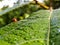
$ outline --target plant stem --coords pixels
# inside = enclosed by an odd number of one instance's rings
[[[50,0],[50,11],[52,11],[53,7],[52,6],[52,2],[54,1]]]
[[[47,45],[49,45],[50,39],[50,34],[51,28],[50,30],[51,26],[50,28],[51,24],[50,20],[51,22],[51,17],[53,9],[52,4],[53,1],[52,0],[48,0],[50,1],[50,12],[49,21],[49,25],[48,36],[47,41]]]

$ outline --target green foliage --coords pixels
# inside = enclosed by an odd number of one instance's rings
[[[56,9],[60,7],[60,0],[53,0],[53,8]]]
[[[0,26],[1,28],[4,24],[5,25],[3,18],[0,17]]]
[[[52,5],[53,9],[56,9],[60,7],[60,0],[52,0]],[[48,1],[44,1],[46,5],[50,6],[50,0],[46,0]]]
[[[53,11],[51,18],[51,26],[50,39],[50,45],[60,45],[60,9],[57,9]]]
[[[4,7],[0,10],[4,10],[8,8],[10,6],[2,6]]]
[[[13,7],[14,8],[9,8],[5,10],[2,12],[0,12],[0,16],[1,14],[0,19],[0,27],[4,26],[5,24],[6,26],[2,28],[0,28],[0,45],[47,45],[48,39],[46,38],[50,38],[50,45],[60,45],[60,9],[53,10],[51,16],[51,20],[49,20],[50,12],[47,10],[40,10],[40,7],[38,5],[34,4],[28,4],[21,7],[19,6],[18,5]],[[16,22],[12,22],[13,17],[14,18],[17,18],[19,20],[21,21]],[[49,26],[50,27],[52,27],[50,29],[51,31],[49,36],[51,37],[48,37]],[[56,2],[53,0],[53,1],[53,6]],[[56,8],[56,4],[55,6],[52,7],[55,8]],[[48,1],[47,5],[49,3]],[[39,10],[41,11],[38,11]],[[39,12],[36,12],[37,11]],[[27,18],[28,17],[30,18]],[[12,24],[9,24],[10,23]]]
[[[11,45],[11,44],[5,41],[1,40],[0,41],[0,45]]]
[[[22,5],[24,6],[18,5],[17,5],[11,8],[7,8],[7,9],[1,12],[0,13],[1,16],[0,16],[4,21],[5,22],[1,22],[1,25],[0,23],[1,27],[10,23],[14,21],[12,21],[13,18],[17,18],[18,21],[22,19],[28,18],[30,15],[32,13],[39,10],[40,8],[38,5],[29,3],[30,4]],[[27,15],[28,15],[28,16],[27,17]],[[4,23],[4,24],[3,25],[3,23]]]
[[[8,25],[2,28],[0,28],[0,40],[5,41],[5,42],[8,42],[9,44],[11,44],[11,45],[46,45],[47,44],[47,38],[48,36],[47,36],[47,33],[49,28],[49,20],[48,17],[49,17],[49,11],[46,10],[40,10],[41,11],[35,12],[33,14],[31,14],[31,16],[28,18],[27,19],[21,20],[17,22],[13,22],[13,23],[9,24]],[[44,13],[44,14],[43,14]],[[2,33],[1,32],[2,32]],[[1,42],[0,43],[1,43]],[[1,44],[2,45],[2,44]],[[4,45],[4,44],[3,45]]]

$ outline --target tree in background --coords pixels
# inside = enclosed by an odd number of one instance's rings
[[[53,0],[53,8],[55,9],[60,7],[60,0]]]
[[[60,7],[60,0],[52,0],[53,4],[52,2],[53,5],[52,5],[54,9],[56,9]],[[48,0],[46,0],[44,1],[46,5],[50,6],[49,3],[50,5],[50,1]]]
[[[2,10],[4,10],[8,8],[10,6],[3,6]]]

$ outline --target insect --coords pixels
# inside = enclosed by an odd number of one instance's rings
[[[18,21],[17,18],[13,18],[12,20],[13,22],[17,22]]]

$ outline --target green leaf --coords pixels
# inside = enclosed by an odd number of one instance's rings
[[[8,24],[8,25],[2,28],[0,28],[0,40],[2,40],[0,41],[0,45],[10,45],[11,44],[11,45],[48,45],[50,40],[50,45],[60,45],[59,41],[60,42],[60,39],[59,38],[60,38],[60,9],[53,10],[51,14],[51,18],[49,17],[50,16],[50,13],[49,10],[40,10],[40,11],[32,13],[31,16],[29,18],[17,22],[13,22],[14,23]],[[12,12],[12,10],[15,11],[15,9],[19,8],[21,5],[17,5],[11,8],[9,8],[1,12],[0,12],[0,16],[5,14],[6,15],[7,13]],[[14,13],[17,15],[19,14],[18,12],[13,12]],[[49,28],[50,28],[50,35],[49,35]],[[24,13],[22,8],[22,13]],[[12,15],[11,15],[12,13],[9,14],[12,16]],[[1,22],[4,20],[1,20]],[[14,16],[14,14],[13,15]],[[11,18],[11,17],[10,17]],[[49,19],[50,18],[50,19]],[[3,44],[2,44],[3,43]]]
[[[11,44],[5,41],[1,40],[0,41],[0,45],[11,45]]]
[[[54,10],[51,16],[51,26],[50,39],[50,45],[60,45],[60,9],[55,9],[57,10]]]
[[[19,22],[14,22],[10,24],[9,24],[6,26],[2,28],[0,28],[0,38],[1,36],[0,40],[10,43],[12,45],[46,45],[48,40],[47,41],[48,36],[47,33],[48,35],[49,25],[49,14],[50,14],[48,10],[42,10],[32,13],[30,17],[26,19],[18,21]],[[43,13],[44,13],[44,14],[43,15]],[[2,33],[1,34],[1,32],[2,32]],[[1,42],[0,41],[0,43],[1,43]]]

